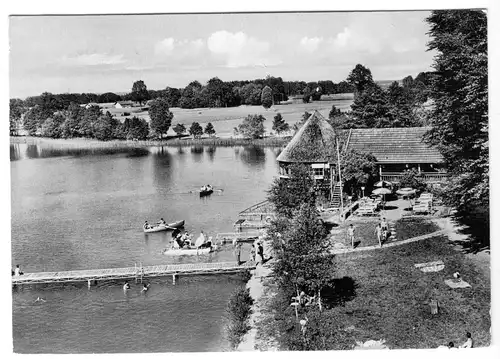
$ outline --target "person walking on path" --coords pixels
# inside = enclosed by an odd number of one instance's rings
[[[385,217],[383,217],[381,222],[381,226],[383,231],[387,231],[388,229],[388,224]]]
[[[264,250],[263,246],[261,242],[259,242],[258,245],[258,255],[259,255],[261,259],[260,260],[261,263],[264,264]]]
[[[375,233],[377,237],[380,247],[382,247],[382,228],[380,223],[376,226]]]
[[[351,241],[351,245],[353,249],[354,247],[354,229],[353,224],[350,224],[347,231],[348,235],[348,239]]]

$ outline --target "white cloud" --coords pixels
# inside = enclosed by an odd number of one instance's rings
[[[207,41],[208,49],[215,55],[221,58],[225,61],[225,65],[232,68],[250,66],[269,66],[278,64],[281,62],[270,53],[270,45],[268,42],[259,40],[249,36],[242,32],[233,33],[226,31],[217,31],[210,35]]]
[[[323,42],[323,38],[317,37],[310,38],[306,37],[303,37],[300,41],[300,46],[301,44],[302,48],[308,52],[314,52],[318,49],[319,45]]]
[[[189,55],[189,54],[196,55],[203,49],[205,44],[202,39],[188,40],[176,40],[171,37],[162,40],[155,44],[155,52],[157,55],[170,56],[174,55],[177,57]]]
[[[68,66],[88,66],[109,65],[113,65],[120,64],[125,62],[124,55],[122,54],[113,55],[102,53],[95,53],[91,54],[83,54],[71,57],[65,56],[60,60],[60,64]]]

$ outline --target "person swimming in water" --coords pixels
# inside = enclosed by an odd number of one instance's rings
[[[45,302],[47,301],[42,298],[38,297],[37,298],[35,301],[36,302]]]
[[[123,290],[125,291],[130,289],[130,286],[127,280],[123,286]]]
[[[150,285],[151,284],[144,284],[142,289],[141,292],[147,292]]]

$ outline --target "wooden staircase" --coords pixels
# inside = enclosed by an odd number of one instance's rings
[[[332,198],[330,204],[330,208],[334,208],[339,209],[341,206],[341,189],[339,184],[338,183],[334,185],[333,189]]]

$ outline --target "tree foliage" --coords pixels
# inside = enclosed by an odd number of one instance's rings
[[[447,204],[455,206],[458,212],[479,219],[484,230],[483,240],[489,240],[489,197],[488,106],[488,64],[487,41],[487,16],[482,10],[441,10],[432,12],[426,20],[430,27],[431,40],[428,48],[437,52],[434,64],[435,73],[432,77],[429,95],[435,102],[430,121],[432,128],[427,135],[427,141],[439,148],[447,163],[452,179],[448,189]]]
[[[289,178],[276,178],[273,182],[268,193],[268,200],[273,203],[278,214],[290,218],[293,216],[293,212],[305,203],[315,204],[316,198],[314,187],[314,181],[308,166],[300,164],[294,164],[290,166],[290,174]]]
[[[290,126],[289,125],[289,124],[285,122],[281,114],[279,113],[278,113],[274,116],[272,128],[276,133],[281,134],[281,133],[289,131]]]
[[[150,96],[146,85],[143,80],[139,80],[135,82],[134,81],[132,88],[131,97],[132,101],[138,102],[141,104],[146,101],[150,99]]]
[[[203,129],[199,123],[197,122],[193,122],[190,127],[189,130],[189,134],[193,136],[195,138],[200,138],[203,134]]]
[[[272,89],[268,86],[267,86],[263,88],[261,95],[261,100],[262,106],[266,109],[270,108],[273,104],[273,93]]]
[[[238,132],[242,135],[247,138],[257,139],[258,138],[262,138],[265,132],[264,124],[265,118],[261,115],[248,115],[243,121],[242,123],[238,125]]]
[[[420,192],[421,192],[427,189],[427,185],[423,178],[423,176],[415,169],[410,169],[405,171],[404,171],[403,175],[400,179],[400,187],[403,188],[411,188],[415,189]]]
[[[362,93],[370,87],[375,84],[372,77],[371,71],[367,68],[361,64],[357,64],[353,70],[350,73],[347,78],[347,82],[355,87],[356,93]]]
[[[216,132],[211,122],[207,123],[207,124],[205,128],[205,131],[204,131],[206,135],[212,136],[216,134]]]
[[[354,194],[363,186],[367,186],[373,184],[377,176],[377,171],[376,158],[370,153],[362,152],[352,149],[348,149],[341,157],[340,163],[342,180],[344,184],[344,188]]]
[[[159,98],[152,101],[149,107],[148,112],[151,120],[150,123],[151,130],[161,138],[166,134],[171,125],[171,122],[174,116],[169,107],[169,101],[165,98]]]
[[[186,132],[186,128],[184,124],[177,123],[173,128],[174,132],[179,136],[185,133]]]

